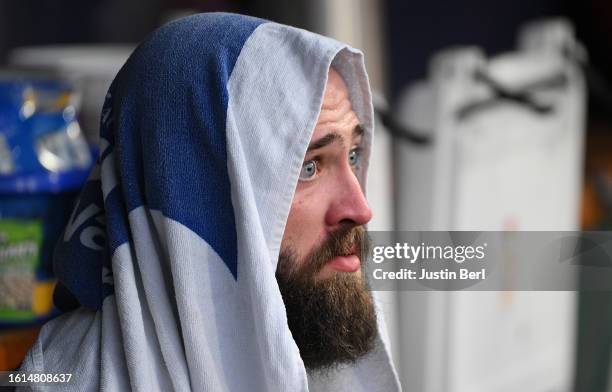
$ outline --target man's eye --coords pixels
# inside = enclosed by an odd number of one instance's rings
[[[316,161],[313,160],[309,160],[303,164],[300,174],[300,179],[303,180],[307,180],[312,179],[315,175],[317,171],[317,166]]]
[[[350,165],[355,168],[358,167],[361,161],[361,149],[359,148],[355,148],[349,152],[348,158],[349,162]]]

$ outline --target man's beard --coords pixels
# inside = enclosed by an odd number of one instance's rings
[[[329,370],[341,364],[352,363],[369,352],[372,348],[377,331],[376,317],[371,295],[368,289],[363,268],[363,262],[368,254],[369,240],[363,227],[348,227],[339,230],[331,235],[329,239],[303,260],[298,260],[293,249],[289,246],[281,250],[277,267],[276,276],[286,308],[289,326],[307,370]],[[356,244],[357,255],[362,261],[361,277],[355,273],[336,273],[330,279],[315,279],[316,275],[327,262],[336,256],[349,254]]]

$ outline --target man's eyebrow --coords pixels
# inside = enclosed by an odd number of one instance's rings
[[[310,151],[322,148],[336,141],[344,142],[343,141],[343,137],[339,134],[335,132],[332,132],[311,143],[306,151]]]
[[[361,125],[357,125],[353,130],[353,137],[356,137],[361,136],[364,134],[364,130]]]
[[[307,151],[317,150],[326,146],[334,142],[338,141],[343,144],[344,138],[339,134],[335,132],[332,132],[311,143],[308,147]],[[352,136],[355,137],[362,136],[364,132],[363,128],[358,124],[353,130]]]

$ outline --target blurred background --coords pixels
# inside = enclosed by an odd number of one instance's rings
[[[343,0],[89,0],[10,0],[0,2],[0,273],[0,370],[17,369],[43,322],[59,313],[52,305],[53,275],[50,255],[97,153],[98,116],[108,85],[135,45],[155,28],[171,20],[197,12],[222,11],[240,12],[304,28],[344,41],[364,51],[377,111],[376,142],[368,185],[368,197],[375,214],[369,230],[609,230],[612,226],[612,3],[608,0],[461,0],[455,1]],[[384,306],[393,358],[405,391],[434,392],[514,392],[611,391],[612,293],[602,292],[406,292],[377,292]]]

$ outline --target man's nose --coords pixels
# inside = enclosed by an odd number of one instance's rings
[[[332,201],[326,215],[326,224],[330,226],[335,226],[339,224],[351,223],[357,225],[363,225],[369,222],[372,217],[372,212],[368,204],[359,182],[356,176],[352,170],[348,168],[337,178],[332,197]]]

